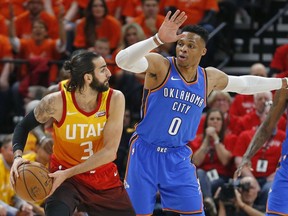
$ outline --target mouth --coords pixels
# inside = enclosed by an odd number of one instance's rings
[[[181,61],[185,61],[187,58],[187,57],[183,55],[180,55],[176,58]]]

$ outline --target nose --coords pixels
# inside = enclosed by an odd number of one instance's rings
[[[111,72],[107,67],[106,72],[106,76],[110,78],[112,74],[111,73]]]
[[[184,45],[179,49],[183,52],[186,52],[187,51],[187,47],[188,46]]]

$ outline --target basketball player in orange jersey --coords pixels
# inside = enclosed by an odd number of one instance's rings
[[[15,185],[15,178],[19,177],[17,170],[18,166],[23,163],[29,163],[29,161],[22,159],[22,153],[28,132],[39,124],[43,124],[52,118],[54,122],[53,126],[55,135],[54,139],[53,153],[51,157],[50,168],[50,175],[53,179],[53,187],[49,197],[47,198],[45,206],[45,214],[49,216],[72,215],[76,207],[80,211],[85,211],[91,216],[95,215],[108,216],[114,215],[121,216],[130,216],[135,215],[132,205],[120,179],[118,174],[116,165],[112,162],[115,158],[122,132],[125,101],[123,94],[119,91],[111,89],[108,82],[111,75],[103,58],[95,53],[91,52],[85,52],[77,55],[70,60],[64,63],[65,69],[70,71],[71,75],[71,79],[67,84],[66,89],[48,95],[43,98],[37,107],[24,118],[16,127],[14,133],[13,142],[14,162],[11,169],[11,184]]]

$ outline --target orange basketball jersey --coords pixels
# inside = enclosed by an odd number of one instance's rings
[[[82,110],[77,104],[74,92],[61,91],[63,99],[63,110],[62,119],[58,122],[54,122],[54,138],[55,140],[53,148],[54,155],[58,162],[67,168],[69,168],[85,161],[96,152],[103,148],[103,132],[108,116],[110,101],[113,90],[111,88],[106,91],[98,94],[97,102],[97,106],[95,110],[88,113]]]

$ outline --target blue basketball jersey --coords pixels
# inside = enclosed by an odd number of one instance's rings
[[[186,145],[189,141],[194,139],[201,117],[202,112],[206,105],[207,85],[206,71],[198,65],[195,81],[187,82],[185,80],[177,69],[174,58],[167,58],[170,62],[170,69],[162,85],[155,89],[149,90],[145,89],[143,97],[141,115],[142,119],[138,125],[137,124],[136,133],[146,142],[157,146],[174,147]]]

